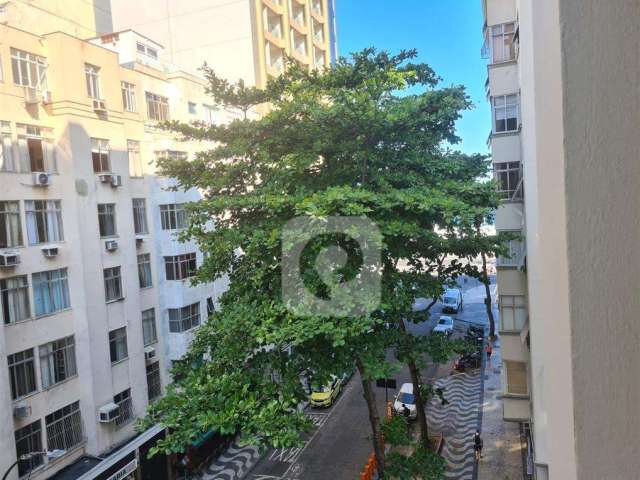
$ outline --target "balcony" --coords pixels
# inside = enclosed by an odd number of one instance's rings
[[[501,255],[497,257],[496,267],[500,268],[513,268],[520,269],[524,268],[526,256],[526,243],[524,239],[520,240],[510,240],[508,246],[508,253],[505,255]]]

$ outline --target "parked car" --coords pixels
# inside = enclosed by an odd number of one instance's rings
[[[343,379],[332,375],[327,385],[317,388],[313,388],[309,398],[311,406],[316,407],[328,407],[332,405],[338,396],[342,388],[343,383]]]
[[[452,334],[454,329],[454,322],[452,317],[448,316],[441,316],[437,324],[432,331],[435,333],[441,333],[448,336]]]
[[[417,412],[415,402],[415,398],[413,394],[413,383],[403,383],[399,391],[394,400],[393,407],[394,412],[398,415],[403,415],[404,406],[408,407],[409,413],[409,419],[412,420],[416,418]]]
[[[462,292],[458,289],[447,289],[444,293],[442,297],[443,307],[443,312],[448,312],[457,313],[463,309],[463,299]]]

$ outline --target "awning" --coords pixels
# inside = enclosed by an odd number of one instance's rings
[[[131,453],[160,433],[165,429],[159,425],[155,425],[138,436],[101,462],[92,469],[77,479],[78,480],[94,480],[97,476],[101,474]]]

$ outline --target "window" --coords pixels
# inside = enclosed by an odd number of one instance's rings
[[[200,306],[199,302],[194,304],[180,308],[174,309],[169,309],[169,322],[170,332],[177,333],[186,331],[196,326],[200,325]]]
[[[135,85],[127,82],[122,81],[121,84],[122,97],[123,105],[123,109],[128,112],[137,112],[136,104]]]
[[[9,378],[11,389],[12,399],[16,399],[37,391],[34,354],[33,348],[7,356],[9,371]]]
[[[74,335],[45,344],[39,347],[40,367],[41,374],[42,388],[47,388],[76,375],[77,371]]]
[[[160,369],[159,362],[155,362],[151,364],[146,366],[146,373],[148,392],[148,398],[149,402],[159,397],[162,393],[161,386]]]
[[[79,444],[83,441],[83,432],[81,414],[79,402],[76,401],[46,416],[45,418],[47,441],[47,451],[57,450],[55,449],[69,451],[75,446]]]
[[[96,66],[89,64],[85,64],[85,75],[86,81],[87,93],[90,98],[97,99],[101,99],[100,84],[100,80],[99,76],[100,68]]]
[[[140,151],[140,142],[131,140],[127,140],[127,147],[129,166],[130,177],[143,177],[143,169]]]
[[[43,137],[43,130],[50,133],[50,129],[45,129],[35,126],[23,124],[17,124],[18,132],[18,147],[20,163],[20,169],[23,173],[36,172],[57,172],[57,164],[53,140]]]
[[[518,95],[515,94],[511,95],[499,96],[493,97],[494,117],[494,133],[499,133],[517,131],[519,127],[519,108]]]
[[[98,207],[99,232],[101,237],[109,237],[117,235],[116,225],[115,208],[115,204],[98,204],[97,209]]]
[[[504,360],[503,362],[505,366],[506,380],[506,393],[514,395],[528,395],[527,376],[527,370],[526,363],[522,362]]]
[[[204,115],[204,122],[208,123],[210,125],[214,125],[215,123],[215,109],[213,106],[204,104],[201,106],[203,107]]]
[[[147,114],[148,118],[152,120],[159,121],[165,121],[169,120],[169,111],[168,100],[167,98],[150,92],[146,92]]]
[[[196,253],[189,253],[187,254],[172,256],[164,256],[165,263],[166,275],[166,280],[181,280],[194,276],[197,268],[196,263]]]
[[[157,342],[157,334],[155,320],[155,310],[152,308],[142,312],[142,317],[143,339],[144,346],[147,346]]]
[[[20,217],[19,201],[0,201],[0,248],[7,248],[16,247],[22,245],[22,237]]]
[[[524,326],[527,318],[527,311],[525,297],[521,295],[514,296],[510,295],[499,295],[499,302],[501,329],[503,331],[507,331],[520,332]]]
[[[0,172],[11,172],[16,171],[16,166],[14,162],[14,155],[12,141],[11,126],[10,122],[4,121],[0,121]]]
[[[196,104],[192,102],[188,102],[188,109],[189,113],[194,115],[198,113],[197,112]]]
[[[70,301],[68,283],[67,268],[36,273],[32,274],[32,279],[34,294],[35,315],[38,317],[51,314],[64,309],[70,308]]]
[[[26,52],[12,48],[11,52],[13,76],[14,83],[18,85],[35,88],[43,90],[46,89],[46,73],[47,67],[45,58]]]
[[[109,140],[101,139],[91,138],[91,146],[93,169],[94,173],[111,173]]]
[[[152,286],[151,264],[150,257],[149,253],[137,255],[139,283],[140,288],[148,288]]]
[[[17,457],[19,458],[24,455],[34,452],[43,452],[41,424],[41,420],[39,418],[37,421],[30,424],[15,431],[15,440]],[[18,463],[18,476],[22,477],[43,464],[44,459],[44,455],[36,455],[31,457],[27,460],[23,460]]]
[[[151,58],[156,59],[158,58],[158,53],[157,49],[151,47],[140,42],[136,42],[136,47],[138,52]]]
[[[187,152],[171,150],[165,150],[163,151],[155,151],[156,160],[162,159],[179,160],[187,160],[188,156]]]
[[[59,242],[64,240],[61,206],[61,200],[25,200],[25,207],[27,234],[30,245],[53,242]]]
[[[523,190],[521,185],[522,173],[520,162],[507,162],[505,163],[498,163],[494,164],[494,175],[495,179],[498,183],[498,191],[503,199],[510,200],[522,199],[522,194]]]
[[[148,230],[146,212],[146,203],[145,199],[135,198],[132,200],[133,208],[134,230],[134,234],[147,234]]]
[[[110,357],[111,363],[115,363],[120,361],[128,357],[126,326],[121,328],[113,330],[109,332],[109,337]]]
[[[499,255],[497,258],[497,266],[502,267],[520,267],[521,263],[524,259],[525,250],[525,246],[523,241],[519,239],[515,239],[513,240],[509,240],[508,245],[508,250],[506,255]],[[519,234],[521,233],[518,231],[511,232],[515,234]]]
[[[187,226],[187,214],[184,208],[184,204],[166,204],[164,205],[160,205],[161,223],[161,228],[164,230],[171,230],[182,229]]]
[[[212,315],[215,311],[215,306],[214,302],[213,297],[208,297],[206,300],[207,312],[208,316]]]
[[[29,295],[27,275],[8,278],[0,279],[0,307],[4,325],[10,324],[25,320],[30,318],[30,312]]]
[[[130,388],[121,392],[113,397],[113,401],[119,408],[119,414],[115,421],[116,426],[119,427],[124,425],[128,423],[133,419],[133,415],[131,393]]]
[[[123,298],[123,293],[121,279],[121,271],[120,267],[105,268],[103,272],[104,278],[105,294],[105,298],[106,302],[109,302],[119,300]]]
[[[492,44],[492,59],[494,63],[506,62],[515,58],[515,51],[513,42],[514,38],[515,27],[514,23],[507,23],[505,24],[497,25],[491,27]]]

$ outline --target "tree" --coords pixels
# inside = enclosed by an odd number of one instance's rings
[[[208,282],[228,275],[230,289],[221,297],[221,307],[199,331],[174,385],[150,410],[147,422],[160,422],[171,430],[157,448],[175,452],[212,428],[227,433],[240,430],[245,440],[266,446],[290,446],[300,442],[299,433],[311,426],[297,406],[308,395],[300,380],[303,375],[319,386],[330,377],[355,365],[360,374],[371,425],[372,439],[380,478],[385,478],[385,458],[381,443],[381,427],[372,381],[387,375],[395,366],[385,358],[390,347],[410,366],[418,400],[423,406],[430,393],[418,375],[426,356],[449,355],[452,347],[408,334],[406,323],[419,320],[410,310],[416,294],[438,298],[447,282],[464,272],[465,264],[455,259],[495,250],[501,238],[466,236],[478,215],[485,215],[496,206],[492,183],[479,180],[487,173],[488,160],[482,155],[466,155],[447,147],[458,141],[454,128],[461,111],[471,106],[462,86],[438,88],[439,79],[426,64],[412,64],[416,51],[404,51],[395,56],[368,48],[323,70],[310,72],[291,62],[283,75],[262,90],[226,82],[205,66],[210,93],[217,105],[242,112],[241,118],[224,125],[166,123],[166,127],[187,140],[204,140],[215,145],[190,160],[160,159],[160,173],[177,179],[177,188],[199,188],[204,199],[189,205],[189,225],[181,238],[194,240],[206,256],[193,281]],[[379,250],[379,263],[373,268],[382,288],[362,298],[354,298],[347,285],[360,279],[368,268],[364,245],[354,241],[359,229],[322,234],[322,224],[332,217],[368,218],[380,230],[381,240],[367,240]],[[283,284],[293,275],[281,263],[297,240],[310,237],[296,260],[302,279],[296,288],[314,293],[315,298],[341,303],[350,314],[320,312],[300,314],[283,297]],[[305,217],[307,227],[285,230],[295,217]],[[263,116],[250,115],[260,101],[268,105]],[[423,411],[420,421],[423,439],[429,438]],[[327,260],[323,271],[316,270],[318,259]],[[336,246],[345,256],[330,256]]]

